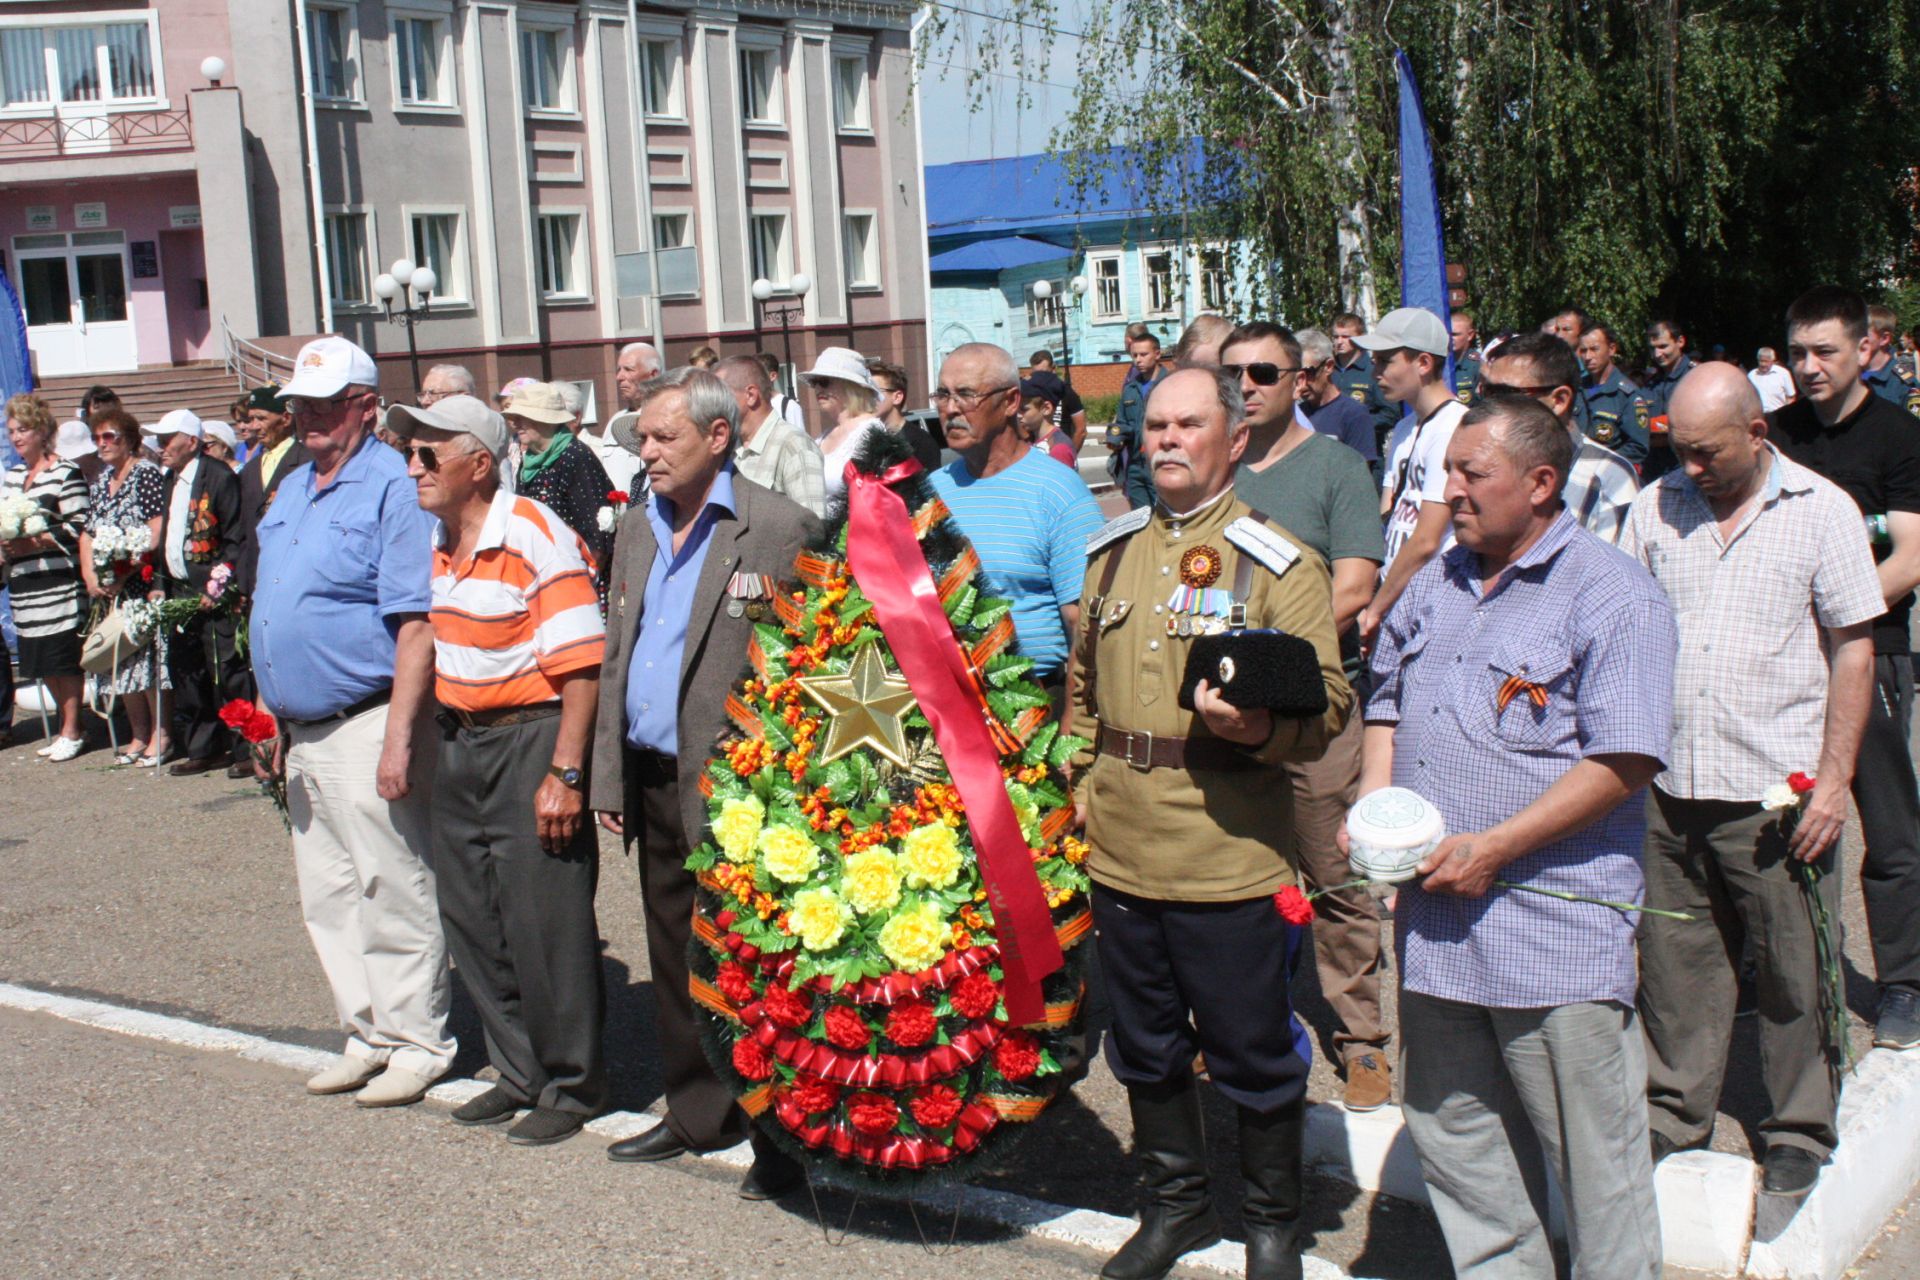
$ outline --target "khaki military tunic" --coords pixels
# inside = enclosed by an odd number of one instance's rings
[[[1098,883],[1136,896],[1170,901],[1215,902],[1257,898],[1291,882],[1292,792],[1280,763],[1317,760],[1346,722],[1355,697],[1343,674],[1332,614],[1330,572],[1322,559],[1269,520],[1257,519],[1230,490],[1210,505],[1177,519],[1157,505],[1120,516],[1093,538],[1081,607],[1081,631],[1071,666],[1072,732],[1097,740],[1100,724],[1130,733],[1208,741],[1208,747],[1243,752],[1254,767],[1235,770],[1141,768],[1091,748],[1074,761],[1076,789],[1087,810],[1088,870]],[[1275,718],[1273,736],[1258,749],[1226,744],[1211,735],[1198,712],[1180,709],[1178,696],[1193,637],[1168,633],[1183,558],[1195,547],[1211,548],[1223,565],[1216,587],[1232,590],[1244,577],[1238,561],[1248,557],[1252,570],[1242,604],[1246,629],[1278,629],[1313,643],[1327,692],[1329,709],[1319,718]]]

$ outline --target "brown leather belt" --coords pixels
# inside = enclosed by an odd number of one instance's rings
[[[561,713],[561,704],[557,702],[546,703],[469,712],[454,708],[444,708],[453,720],[462,727],[471,730],[522,724],[557,716]]]
[[[1141,771],[1160,768],[1226,772],[1246,771],[1263,767],[1252,755],[1235,745],[1218,738],[1188,738],[1157,736],[1147,733],[1131,733],[1102,724],[1099,729],[1097,748],[1099,754],[1114,757]]]

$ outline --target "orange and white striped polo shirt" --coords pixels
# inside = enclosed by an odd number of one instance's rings
[[[551,702],[559,698],[562,677],[602,663],[605,630],[586,551],[579,537],[549,508],[532,499],[502,491],[496,495],[470,561],[457,567],[445,544],[449,535],[443,525],[436,528],[431,617],[436,649],[436,693],[441,705],[471,713]]]

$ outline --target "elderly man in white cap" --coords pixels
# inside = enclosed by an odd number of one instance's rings
[[[1371,332],[1352,337],[1355,345],[1371,352],[1376,382],[1384,398],[1409,410],[1391,435],[1382,491],[1382,516],[1387,519],[1385,561],[1380,587],[1358,621],[1362,643],[1370,645],[1383,619],[1419,569],[1452,544],[1451,508],[1446,499],[1446,451],[1454,430],[1467,411],[1445,379],[1451,339],[1446,322],[1430,310],[1406,306],[1389,313]]]
[[[428,807],[434,753],[427,739],[435,658],[430,621],[433,520],[422,510],[402,456],[370,439],[378,413],[377,370],[368,354],[344,338],[330,336],[308,343],[296,357],[294,377],[278,391],[312,460],[288,473],[260,522],[250,641],[260,703],[282,723],[273,765],[285,772],[303,911],[348,1040],[341,1059],[306,1084],[316,1095],[359,1091],[360,1106],[414,1103],[449,1066],[457,1046],[446,1030],[449,980],[429,852]]]
[[[229,612],[218,610],[218,601],[239,564],[245,544],[240,485],[232,469],[205,455],[205,423],[184,407],[168,412],[154,428],[167,475],[159,558],[150,598],[198,598],[204,614],[186,625],[167,642],[167,667],[172,686],[172,739],[185,758],[171,766],[172,775],[189,776],[224,768],[247,751],[244,742],[219,721],[219,708],[233,697],[247,697],[248,687],[237,651],[235,623]]]

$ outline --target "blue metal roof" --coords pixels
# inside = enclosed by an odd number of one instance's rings
[[[1068,157],[1059,153],[1041,153],[1017,157],[928,166],[925,175],[930,238],[1070,227],[1081,221],[1121,219],[1149,212],[1149,188],[1156,188],[1164,213],[1181,206],[1164,188],[1186,191],[1188,205],[1208,203],[1207,191],[1222,181],[1231,165],[1208,166],[1203,144],[1195,138],[1158,165],[1146,168],[1133,148],[1116,147],[1096,157],[1085,190],[1078,189],[1068,171]]]
[[[971,242],[932,256],[928,267],[933,274],[971,272],[996,273],[1005,269],[1065,259],[1072,256],[1073,249],[1022,236],[1007,236]]]

